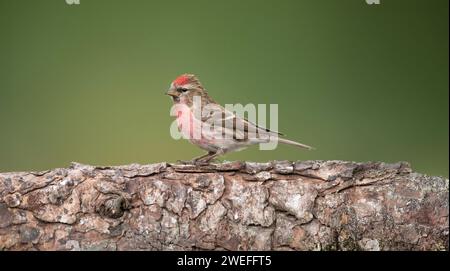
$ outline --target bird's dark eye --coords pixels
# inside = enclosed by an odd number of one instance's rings
[[[181,92],[185,92],[188,90],[185,88],[177,88],[177,91]]]

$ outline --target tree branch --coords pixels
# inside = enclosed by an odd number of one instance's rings
[[[73,163],[71,167],[42,172],[0,173],[0,250],[448,250],[449,236],[449,180],[439,177],[431,177],[412,172],[408,164],[403,162],[394,164],[376,163],[359,163],[339,161],[307,161],[299,162],[275,161],[270,163],[228,162],[199,167],[191,165],[172,165],[165,163],[111,167],[97,167]]]

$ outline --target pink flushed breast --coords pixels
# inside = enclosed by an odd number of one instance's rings
[[[179,131],[183,134],[183,136],[188,138],[191,139],[195,137],[193,136],[200,135],[201,135],[201,124],[199,121],[195,121],[193,114],[190,110],[186,110],[182,111],[181,110],[177,112],[177,118],[176,118]]]

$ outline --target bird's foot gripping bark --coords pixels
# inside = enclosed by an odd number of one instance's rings
[[[211,161],[198,160],[193,163],[197,166],[206,166],[210,165]]]
[[[177,160],[176,163],[186,165],[195,165],[195,160]]]
[[[177,160],[177,163],[184,164],[200,166],[206,166],[210,164],[216,157],[222,153],[223,152],[209,152],[201,156],[195,158],[191,160],[186,161],[182,160]]]
[[[219,161],[215,159],[213,160],[206,160],[198,159],[194,159],[192,160],[177,160],[178,165],[179,164],[188,165],[203,166],[207,166],[211,164],[212,162],[216,162]]]

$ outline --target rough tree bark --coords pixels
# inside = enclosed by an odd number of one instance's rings
[[[299,162],[275,161],[270,163],[228,162],[200,167],[189,165],[172,165],[165,163],[111,167],[98,167],[73,163],[71,167],[42,172],[0,173],[0,250],[448,250],[449,234],[449,179],[413,173],[407,163],[359,163],[339,161],[307,161]]]

